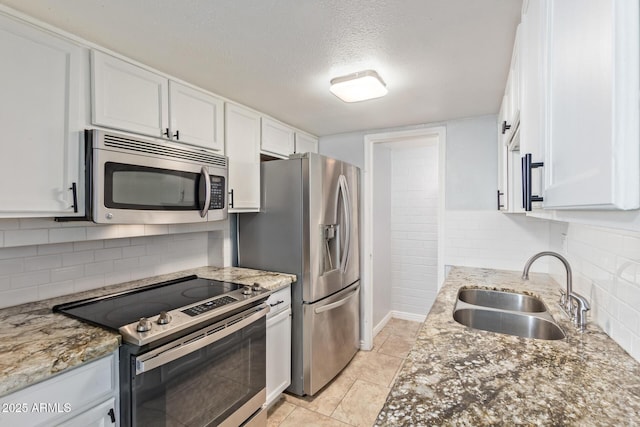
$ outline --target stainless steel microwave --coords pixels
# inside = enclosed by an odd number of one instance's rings
[[[87,207],[88,215],[94,222],[104,224],[154,224],[193,223],[227,219],[227,177],[228,165],[227,158],[210,150],[165,141],[159,142],[106,131],[93,129],[87,131],[86,173],[88,182]]]

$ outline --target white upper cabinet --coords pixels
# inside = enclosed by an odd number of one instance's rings
[[[283,156],[287,156],[292,153],[294,153],[294,129],[272,119],[263,116],[261,123],[262,134],[261,139],[261,150],[267,152]]]
[[[169,95],[170,129],[171,139],[192,144],[219,151],[224,153],[224,111],[224,102],[220,99],[206,93],[173,81],[169,81]]]
[[[229,198],[229,212],[255,212],[259,210],[260,204],[260,115],[252,111],[235,104],[225,103],[225,150],[229,160],[228,180]]]
[[[224,152],[224,137],[223,100],[208,93],[171,80],[166,77],[98,51],[92,51],[92,93],[93,97],[92,124],[146,135],[165,138]]]
[[[544,77],[545,75],[544,60],[547,30],[546,25],[546,0],[537,0],[535,1],[526,1],[523,6],[522,21],[519,28],[519,40],[521,61],[520,124],[520,152],[525,153],[532,153],[532,162],[543,162],[545,153],[544,145],[545,139],[545,119],[544,115],[545,85]]]
[[[318,151],[318,138],[310,135],[299,132],[295,132],[295,153],[308,153],[306,152],[317,153]]]
[[[548,15],[549,39],[547,57],[548,68],[547,73],[548,82],[546,110],[548,135],[545,160],[546,188],[544,195],[544,208],[629,209],[640,207],[639,79],[639,5],[637,1],[625,0],[563,0],[548,2]]]
[[[158,137],[162,137],[168,129],[168,79],[122,60],[94,50],[92,54],[92,124]]]
[[[0,126],[2,130],[0,147],[0,217],[55,216],[84,216],[83,185],[80,179],[83,131],[87,124],[85,115],[88,90],[88,51],[63,39],[0,14],[0,55],[2,62],[0,69]],[[76,213],[72,189],[75,185],[76,191]]]

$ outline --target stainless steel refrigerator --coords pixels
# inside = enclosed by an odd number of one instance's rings
[[[297,282],[292,285],[292,383],[288,391],[300,395],[313,395],[329,382],[348,364],[359,348],[360,315],[359,204],[359,168],[344,162],[312,153],[306,153],[290,159],[263,162],[261,166],[261,212],[238,215],[238,264],[245,267],[297,274]]]

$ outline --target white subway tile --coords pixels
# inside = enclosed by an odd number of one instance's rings
[[[75,252],[95,250],[104,248],[104,241],[100,240],[96,240],[94,241],[74,242],[73,245],[73,249]]]
[[[15,218],[0,218],[0,230],[16,230],[20,228],[19,225],[19,219]]]
[[[10,276],[6,276],[4,277],[0,277],[0,299],[1,297],[2,291],[9,290],[11,289],[11,278]],[[0,306],[2,305],[0,302]]]
[[[74,293],[74,283],[71,279],[67,281],[65,281],[50,283],[45,285],[41,285],[37,287],[38,293],[38,299],[48,299],[70,294]]]
[[[58,254],[54,254],[52,255],[47,255],[25,258],[25,267],[26,271],[30,271],[47,270],[58,267],[62,266],[62,255]]]
[[[19,246],[21,247],[0,248],[0,260],[21,258],[31,256],[35,256],[37,253],[37,246]],[[2,271],[0,267],[0,275],[2,275]]]
[[[85,271],[85,275],[88,276],[98,275],[113,272],[114,270],[114,265],[113,260],[107,260],[103,261],[86,264],[84,265]]]
[[[4,232],[4,247],[23,246],[43,244],[49,243],[49,233],[47,229],[36,229],[32,230],[9,230]]]
[[[103,226],[98,226],[86,229],[86,240],[98,240],[113,239],[120,238],[119,229],[117,225],[105,225]]]
[[[94,251],[83,251],[79,252],[68,253],[62,254],[63,266],[83,265],[84,264],[90,263],[94,261]]]
[[[95,261],[113,260],[122,258],[122,248],[116,246],[115,248],[95,250],[94,255]]]
[[[37,246],[37,255],[44,255],[64,253],[73,251],[73,243],[69,242],[70,243],[64,243],[41,245]]]
[[[37,285],[45,284],[50,282],[50,270],[44,271],[38,271],[32,272],[13,275],[11,278],[11,289],[33,287]]]
[[[104,248],[108,249],[109,248],[120,248],[127,247],[131,245],[131,239],[129,238],[118,238],[120,239],[115,239],[105,240],[104,243]]]
[[[13,275],[17,273],[21,273],[25,271],[26,267],[25,266],[24,259],[20,258],[10,259],[0,261],[0,276],[6,276]]]
[[[60,228],[62,223],[57,222],[52,218],[19,218],[19,229],[43,229]]]
[[[169,230],[167,225],[144,225],[144,235],[146,236],[157,235],[164,235],[169,233],[168,229]]]
[[[87,229],[83,227],[76,228],[69,228],[49,229],[49,242],[52,243],[69,242],[73,242],[82,241],[87,239]]]
[[[26,288],[9,290],[0,292],[0,308],[8,307],[38,300],[38,291],[37,287],[28,287]]]
[[[51,270],[51,282],[61,282],[69,280],[82,278],[84,275],[84,265],[76,265],[72,266],[55,268]]]
[[[116,271],[127,270],[132,270],[139,267],[139,260],[136,256],[135,258],[131,258],[114,260],[114,270]]]
[[[126,225],[119,225],[119,233],[121,237],[125,237],[144,236],[145,234],[145,226],[140,224],[128,224]]]
[[[89,276],[85,276],[81,278],[74,280],[74,292],[80,292],[95,289],[100,287],[105,286],[105,274],[99,274],[97,275]]]
[[[4,231],[0,231],[0,248],[4,247]]]

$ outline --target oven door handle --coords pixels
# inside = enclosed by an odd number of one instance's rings
[[[182,338],[181,343],[173,343],[166,350],[164,346],[139,356],[135,358],[135,370],[137,375],[147,372],[160,366],[164,365],[213,343],[238,331],[256,321],[266,316],[270,309],[268,304],[264,303],[252,309],[255,312],[247,316],[238,321],[236,316],[226,320],[227,324],[222,329],[212,333],[209,332],[220,328],[220,323],[216,324]]]

